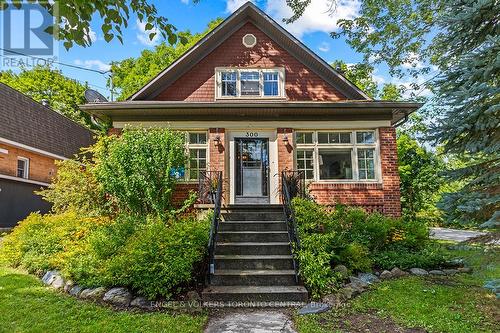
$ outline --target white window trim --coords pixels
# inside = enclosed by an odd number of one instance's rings
[[[185,171],[184,180],[179,180],[187,183],[198,183],[199,179],[190,179],[190,149],[205,149],[206,169],[208,171],[209,159],[209,134],[207,130],[190,130],[186,132],[186,152],[188,155],[188,159],[185,167]],[[189,133],[202,133],[206,134],[206,144],[193,144],[189,143]]]
[[[313,150],[313,158],[314,176],[312,180],[307,180],[308,182],[321,183],[382,183],[382,178],[379,137],[378,129],[368,128],[370,129],[364,129],[340,130],[336,129],[328,130],[323,129],[319,130],[296,129],[294,135],[296,139],[296,132],[313,132],[313,144],[295,144],[295,149],[304,149]],[[352,149],[351,157],[353,178],[351,179],[320,179],[319,162],[319,148],[330,149]],[[359,174],[357,153],[357,149],[374,149],[375,179],[359,179]],[[318,144],[318,132],[351,132],[351,143],[349,144],[340,143],[322,144]],[[356,132],[360,132],[363,131],[374,131],[374,144],[358,144],[356,141]],[[294,167],[297,168],[297,152],[294,153]]]
[[[285,70],[283,67],[269,68],[258,68],[252,67],[246,68],[224,67],[215,67],[215,74],[216,81],[215,90],[215,99],[229,100],[240,99],[245,100],[258,98],[261,99],[286,99],[285,90]],[[251,72],[254,71],[259,71],[259,95],[250,96],[246,95],[241,97],[241,87],[240,72]],[[222,96],[221,89],[222,79],[221,72],[236,72],[237,75],[236,80],[236,96]],[[268,72],[278,72],[278,96],[264,96],[264,86],[263,73]]]
[[[17,159],[18,162],[20,160],[25,162],[25,167],[24,172],[22,177],[20,177],[18,178],[29,179],[29,177],[30,161],[28,158],[20,156],[18,156]],[[16,177],[17,175],[18,167],[16,164]]]

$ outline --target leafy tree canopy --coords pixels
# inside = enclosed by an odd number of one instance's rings
[[[90,128],[92,127],[89,115],[80,110],[78,105],[85,104],[84,93],[88,86],[66,77],[58,70],[52,69],[46,66],[38,66],[31,69],[23,69],[17,74],[10,70],[6,71],[0,72],[0,82],[10,86],[15,89],[27,95],[38,102],[42,102],[42,100],[47,100],[52,109],[81,124]]]
[[[145,23],[145,29],[150,32],[148,37],[152,40],[158,33],[171,44],[179,42],[186,43],[185,37],[176,33],[176,28],[170,23],[166,17],[159,15],[156,6],[147,0],[128,0],[124,1],[106,0],[95,0],[91,1],[81,0],[30,1],[26,2],[10,0],[0,0],[0,10],[4,10],[12,6],[18,9],[27,3],[36,3],[47,10],[54,18],[54,24],[45,30],[53,35],[55,39],[63,41],[65,48],[69,49],[75,44],[82,46],[90,46],[92,42],[90,25],[93,19],[98,17],[102,20],[101,31],[105,40],[109,42],[115,38],[123,44],[123,37],[122,28],[127,28],[132,14],[136,15],[141,23]],[[192,0],[196,3],[200,0]]]
[[[186,44],[178,43],[174,45],[168,45],[165,43],[158,44],[153,50],[144,50],[138,58],[128,58],[118,62],[113,62],[111,70],[113,74],[113,86],[121,91],[118,99],[122,100],[127,98],[138,90],[165,68],[177,59],[192,46],[223,21],[220,17],[210,22],[206,30],[201,33],[193,34],[188,31],[178,33],[186,39]]]

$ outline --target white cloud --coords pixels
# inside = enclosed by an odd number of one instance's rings
[[[420,69],[424,67],[425,65],[418,54],[411,52],[408,56],[408,60],[404,63],[402,65],[403,68],[410,69]]]
[[[100,60],[84,60],[76,59],[74,62],[76,65],[91,69],[96,69],[102,71],[106,71],[110,70],[111,66],[110,65],[105,63]]]
[[[227,0],[226,3],[226,12],[227,12],[231,13],[235,11],[240,7],[247,2],[249,1],[247,0]],[[257,1],[253,0],[251,2],[255,3]],[[272,1],[274,0],[269,0]]]
[[[139,31],[136,35],[140,43],[149,47],[154,46],[158,44],[160,39],[160,35],[157,28],[154,28],[150,30],[146,30],[145,25],[146,27],[146,22],[141,22],[137,18],[136,24],[137,28]],[[149,37],[149,34],[153,33],[154,32],[157,34],[153,37],[152,41]]]
[[[300,38],[304,34],[320,31],[329,33],[338,30],[337,20],[342,19],[351,19],[357,17],[359,12],[360,4],[359,0],[355,0],[351,1],[343,0],[338,1],[336,5],[332,7],[332,1],[318,0],[311,0],[311,2],[299,19],[292,23],[287,25],[283,23],[282,19],[292,17],[292,11],[287,5],[285,0],[267,0],[266,12],[272,16],[278,22],[284,25],[289,32]]]
[[[322,52],[328,52],[330,50],[330,46],[327,42],[323,42],[318,46],[318,50]]]

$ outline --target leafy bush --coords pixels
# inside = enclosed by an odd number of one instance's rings
[[[110,201],[106,196],[102,185],[98,183],[95,177],[91,171],[91,165],[85,158],[81,161],[72,160],[56,161],[57,169],[57,173],[53,181],[47,188],[36,193],[40,195],[47,201],[52,203],[52,211],[56,213],[61,213],[67,211],[73,211],[86,216],[97,216],[109,213],[110,207]]]
[[[301,244],[301,248],[298,253],[300,272],[301,277],[313,296],[318,296],[332,288],[336,283],[338,277],[332,274],[332,266],[342,264],[352,271],[369,271],[373,268],[391,268],[398,266],[402,268],[415,267],[429,268],[438,266],[446,260],[438,248],[429,245],[428,229],[425,224],[410,220],[390,218],[378,213],[368,214],[362,209],[343,206],[338,206],[332,211],[310,200],[295,198],[293,204]]]
[[[85,287],[106,286],[121,286],[128,287],[150,298],[161,296],[169,297],[193,278],[193,270],[205,257],[208,240],[209,217],[200,220],[190,217],[165,222],[155,217],[143,219],[129,216],[121,216],[113,220],[106,218],[83,218],[72,211],[57,215],[49,215],[32,214],[18,225],[3,241],[2,254],[10,265],[23,267],[34,273],[41,273],[50,269],[57,269],[66,277]]]
[[[82,218],[75,212],[70,211],[63,214],[54,215],[48,214],[43,216],[38,213],[33,213],[15,227],[12,232],[5,237],[2,244],[2,255],[11,266],[21,266],[30,272],[39,274],[46,270],[53,269],[58,267],[58,261],[57,254],[66,252],[76,244],[80,242],[92,231],[102,225],[109,223],[109,219],[105,218]]]
[[[102,137],[95,146],[93,150],[95,163],[94,172],[96,178],[102,185],[106,193],[114,197],[121,210],[144,216],[150,214],[165,217],[174,211],[171,199],[176,181],[175,175],[170,171],[184,166],[186,161],[184,134],[177,132],[173,132],[167,129],[127,129],[119,136]]]

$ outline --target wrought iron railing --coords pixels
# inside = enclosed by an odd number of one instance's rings
[[[214,207],[213,215],[210,229],[208,246],[209,264],[208,281],[210,284],[211,275],[215,270],[215,262],[214,253],[220,219],[222,200],[222,191],[223,187],[222,176],[222,171],[204,171],[200,173],[200,191],[199,195],[202,202],[205,203],[212,203]]]
[[[297,283],[299,280],[298,271],[299,273],[299,263],[296,254],[300,249],[300,242],[294,212],[292,205],[292,199],[296,197],[305,197],[305,179],[303,171],[283,171],[281,175],[281,191],[284,214],[286,219],[287,229],[291,246],[293,251],[293,264],[295,272],[295,276]]]

